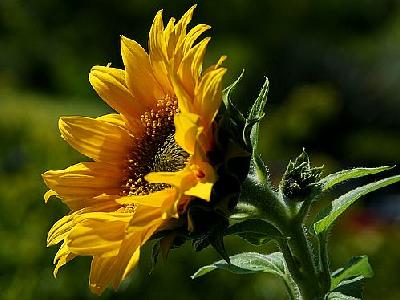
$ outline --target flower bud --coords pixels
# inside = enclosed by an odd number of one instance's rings
[[[311,167],[310,161],[308,155],[303,148],[303,152],[293,161],[295,162],[290,161],[280,183],[280,191],[288,200],[302,201],[308,196],[312,193],[313,188],[318,181],[322,173],[323,166],[319,167]]]

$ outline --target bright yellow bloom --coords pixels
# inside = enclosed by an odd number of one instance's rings
[[[125,37],[121,37],[121,52],[125,70],[116,69],[109,66],[94,66],[89,75],[90,82],[100,97],[118,112],[97,118],[79,117],[62,117],[58,123],[62,137],[74,148],[94,161],[79,163],[62,170],[48,171],[43,174],[44,181],[50,189],[45,195],[46,202],[51,196],[57,196],[71,209],[71,213],[60,220],[49,231],[48,246],[63,242],[55,257],[55,275],[60,267],[76,256],[93,256],[89,282],[92,291],[99,294],[110,284],[116,289],[125,277],[131,272],[138,262],[141,246],[157,231],[165,227],[167,223],[185,213],[186,207],[191,200],[198,198],[209,201],[216,176],[214,168],[208,160],[207,153],[214,148],[213,122],[221,102],[221,81],[226,70],[220,66],[224,57],[216,64],[202,72],[202,63],[209,37],[196,43],[198,37],[210,27],[201,23],[187,32],[187,26],[192,17],[194,6],[176,23],[172,17],[164,28],[161,10],[156,15],[149,33],[149,54],[136,42]]]

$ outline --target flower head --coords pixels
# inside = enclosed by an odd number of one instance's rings
[[[125,70],[105,66],[94,66],[89,75],[90,82],[100,97],[117,112],[96,118],[80,117],[62,117],[58,123],[62,137],[74,148],[94,161],[79,163],[63,170],[47,171],[42,175],[49,190],[45,195],[46,202],[51,196],[57,196],[70,208],[71,213],[54,224],[48,234],[48,245],[62,244],[54,259],[56,275],[59,268],[77,255],[93,256],[89,282],[92,291],[99,294],[110,284],[116,289],[121,282],[135,267],[139,259],[141,246],[152,236],[185,213],[192,200],[210,202],[211,192],[217,177],[214,166],[207,156],[214,146],[214,120],[221,102],[222,77],[227,70],[220,66],[225,58],[221,58],[216,64],[202,71],[202,63],[209,37],[196,41],[210,26],[201,24],[187,30],[195,7],[191,7],[177,23],[173,17],[164,27],[161,10],[155,16],[149,35],[149,54],[137,42],[121,36],[121,52]]]

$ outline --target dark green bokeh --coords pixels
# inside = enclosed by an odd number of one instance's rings
[[[210,64],[221,54],[228,55],[226,84],[232,81],[245,68],[246,74],[237,94],[241,107],[246,108],[257,93],[266,75],[270,78],[271,88],[266,118],[262,127],[261,145],[264,158],[270,166],[273,180],[277,181],[289,159],[297,155],[304,145],[316,165],[325,164],[326,173],[345,167],[365,165],[372,166],[398,163],[400,156],[400,3],[394,0],[254,1],[233,0],[229,1],[205,1],[199,5],[193,22],[212,24],[212,41],[205,61]],[[165,17],[178,17],[192,5],[192,1],[108,1],[0,0],[0,230],[0,299],[96,299],[88,290],[87,281],[90,259],[77,258],[61,270],[56,281],[52,276],[52,258],[57,248],[45,249],[46,233],[50,225],[68,211],[61,203],[53,200],[45,206],[42,196],[46,189],[39,175],[45,170],[63,168],[84,158],[62,141],[57,130],[57,118],[62,115],[80,115],[97,116],[110,111],[94,93],[87,79],[91,65],[111,63],[118,68],[122,66],[119,51],[119,35],[124,34],[146,46],[148,30],[157,10],[163,7]],[[283,285],[270,275],[239,276],[218,272],[193,281],[189,277],[197,268],[219,258],[212,249],[197,254],[188,246],[173,252],[166,263],[161,262],[150,277],[149,251],[145,251],[139,268],[117,293],[107,291],[102,299],[248,299],[282,299]],[[331,242],[334,268],[344,263],[352,255],[368,254],[377,276],[367,284],[366,299],[400,299],[397,274],[400,266],[399,243],[399,187],[395,187],[371,195],[351,211],[334,230]],[[237,239],[227,239],[227,247],[232,254],[245,249],[252,249]],[[393,209],[385,213],[390,203]],[[260,247],[257,251],[268,251]]]

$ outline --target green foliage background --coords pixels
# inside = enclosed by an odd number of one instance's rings
[[[326,174],[344,167],[390,165],[400,162],[400,2],[396,0],[342,0],[256,1],[233,0],[229,1],[199,1],[194,21],[212,25],[212,39],[206,62],[212,62],[221,54],[228,55],[226,85],[239,75],[243,67],[247,70],[236,96],[245,109],[256,96],[266,74],[271,84],[266,120],[262,124],[260,142],[264,158],[270,166],[273,180],[280,177],[289,159],[297,155],[304,145],[315,164],[325,164]],[[45,249],[46,234],[52,223],[68,211],[60,202],[52,201],[45,206],[42,196],[46,189],[39,175],[45,170],[63,168],[84,158],[62,141],[57,130],[57,118],[63,115],[80,115],[97,116],[110,111],[92,91],[87,78],[91,66],[111,62],[118,67],[123,66],[119,54],[119,35],[124,34],[146,46],[148,29],[157,9],[164,8],[165,17],[178,17],[192,5],[193,1],[108,1],[0,0],[0,299],[95,299],[86,286],[90,260],[86,258],[76,259],[61,270],[56,281],[52,276],[52,258],[57,249]],[[143,255],[140,267],[118,292],[107,291],[101,299],[248,299],[282,299],[283,284],[269,275],[237,276],[220,271],[193,281],[188,277],[199,267],[219,259],[211,248],[197,254],[187,245],[171,254],[167,262],[158,264],[149,277],[151,267],[148,249]],[[397,186],[371,195],[357,206],[334,228],[331,245],[334,267],[344,264],[351,255],[368,254],[377,275],[367,282],[365,299],[400,299],[397,273],[400,266],[399,244],[400,194]],[[231,254],[244,250],[266,251],[274,248],[251,248],[236,238],[226,238],[227,247]]]

